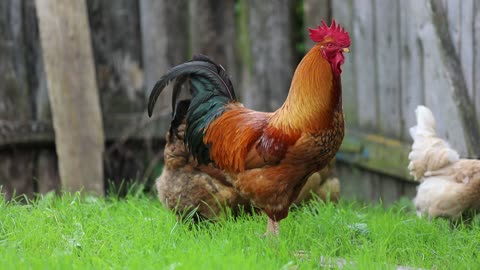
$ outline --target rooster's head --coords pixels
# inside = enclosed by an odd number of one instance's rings
[[[317,28],[309,29],[310,33],[310,37],[322,51],[322,55],[331,63],[332,69],[336,74],[340,74],[341,70],[340,66],[344,63],[344,59],[343,52],[349,52],[350,42],[350,38],[348,32],[342,27],[333,20],[331,26],[329,26],[322,20],[322,25]]]

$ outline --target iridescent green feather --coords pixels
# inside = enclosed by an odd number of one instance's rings
[[[212,121],[213,121],[223,113],[226,104],[236,100],[233,86],[223,67],[216,64],[207,57],[202,55],[196,55],[191,61],[178,65],[161,77],[154,87],[150,95],[148,106],[148,113],[151,116],[157,98],[170,81],[175,80],[174,88],[172,98],[172,115],[173,119],[170,133],[175,132],[178,126],[179,118],[186,114],[183,110],[178,116],[176,111],[179,110],[178,101],[183,84],[189,81],[190,85],[191,100],[186,113],[187,125],[185,139],[191,153],[200,163],[206,164],[210,162],[209,147],[203,143],[204,133]],[[179,107],[184,110],[185,104]]]

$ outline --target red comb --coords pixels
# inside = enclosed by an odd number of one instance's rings
[[[350,47],[350,39],[348,34],[343,27],[342,27],[333,19],[330,28],[322,19],[321,23],[322,25],[317,28],[309,28],[310,38],[315,42],[322,42],[325,38],[330,37],[334,39],[340,45],[344,47]]]

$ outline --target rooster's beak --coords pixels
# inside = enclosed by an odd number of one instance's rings
[[[350,49],[348,48],[343,48],[343,52],[348,53],[350,52]]]

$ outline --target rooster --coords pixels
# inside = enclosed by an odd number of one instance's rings
[[[412,147],[409,157],[410,162],[408,166],[411,175],[420,182],[414,202],[418,216],[428,216],[429,218],[444,217],[454,221],[471,210],[479,209],[480,205],[480,160],[460,159],[459,155],[455,150],[450,147],[448,143],[437,136],[435,128],[435,120],[431,111],[426,106],[419,106],[416,110],[417,125],[411,128],[410,133],[414,141]]]
[[[167,131],[164,155],[165,164],[161,174],[156,181],[156,187],[159,199],[166,208],[175,212],[181,220],[190,215],[195,221],[202,220],[215,220],[230,211],[235,218],[241,212],[250,213],[255,209],[248,200],[242,197],[226,179],[225,174],[220,170],[215,168],[210,165],[206,166],[197,163],[190,153],[184,142],[185,128],[185,120],[176,119],[171,123],[181,123],[173,133]],[[338,202],[340,187],[339,179],[333,176],[333,161],[321,171],[311,175],[294,203],[299,204],[317,197],[324,201]],[[176,117],[183,117],[188,105],[188,101],[182,101],[178,104]]]
[[[192,60],[174,67],[159,79],[151,92],[148,104],[148,112],[150,117],[156,101],[161,92],[169,82],[176,79],[173,89],[172,106],[174,119],[177,112],[177,99],[185,82],[189,81],[191,97],[189,106],[186,113],[186,124],[185,139],[190,153],[201,164],[212,164],[224,171],[227,180],[239,193],[265,212],[268,217],[267,234],[279,235],[279,221],[287,217],[289,208],[296,198],[310,175],[326,166],[337,152],[344,137],[344,121],[341,90],[341,66],[344,62],[344,52],[349,52],[350,40],[348,33],[333,21],[330,27],[322,20],[322,25],[310,30],[310,37],[316,43],[304,57],[295,71],[287,98],[283,105],[274,112],[269,113],[250,110],[237,101],[232,84],[223,67],[215,63],[205,56],[201,55],[194,56]]]

